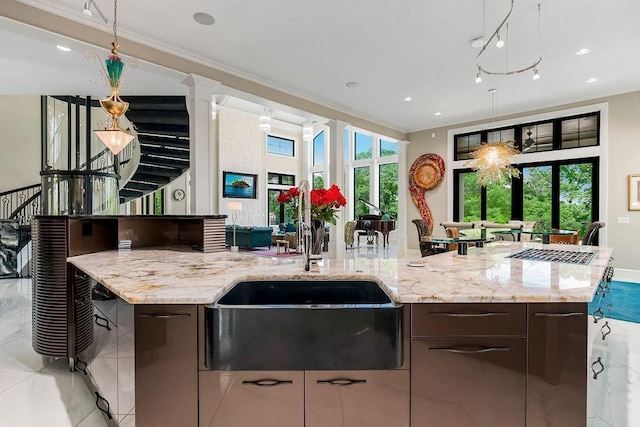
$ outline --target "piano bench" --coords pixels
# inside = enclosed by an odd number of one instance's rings
[[[379,236],[378,232],[375,230],[370,230],[368,231],[358,231],[358,246],[360,246],[360,237],[362,236],[366,236],[367,242],[368,245],[372,245],[374,240],[374,234],[375,236],[375,242],[377,246],[379,244],[378,240]]]

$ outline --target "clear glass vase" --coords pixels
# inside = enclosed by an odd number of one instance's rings
[[[310,254],[313,255],[321,256],[325,238],[325,222],[318,220],[311,220],[311,247]]]

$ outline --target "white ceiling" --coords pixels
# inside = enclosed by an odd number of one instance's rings
[[[482,35],[482,0],[368,0],[352,1],[326,0],[315,2],[278,0],[262,1],[255,0],[215,2],[207,0],[120,0],[118,4],[118,33],[124,37],[224,70],[404,132],[485,119],[489,116],[489,88],[498,88],[498,115],[504,115],[640,89],[640,58],[638,54],[640,2],[636,0],[553,0],[542,3],[542,42],[544,58],[539,68],[542,78],[533,82],[531,72],[507,77],[485,77],[481,84],[474,83],[476,50],[469,45],[471,40]],[[12,62],[11,69],[20,73],[25,81],[5,87],[7,79],[3,78],[1,93],[104,93],[102,87],[92,91],[85,83],[95,64],[69,67],[58,52],[26,49],[14,37],[19,37],[5,19],[0,24],[3,47],[0,59]],[[516,0],[509,30],[508,52],[510,68],[532,62],[538,57],[537,0]],[[185,87],[178,83],[184,76],[142,63],[136,74],[129,72],[130,94],[184,93]],[[84,0],[21,0],[31,5],[110,32],[112,25],[105,25],[95,12],[92,19],[81,15]],[[487,0],[485,33],[493,30],[510,5],[508,0]],[[58,78],[61,88],[42,88],[38,83],[49,66]],[[198,25],[191,16],[196,12],[207,12],[216,18],[214,26]],[[109,0],[94,0],[111,21],[114,4]],[[505,58],[490,54],[486,66],[501,67]],[[578,56],[573,53],[584,46],[593,49],[589,55]],[[348,80],[360,82],[357,88],[346,88]],[[595,76],[600,81],[589,84],[584,81]],[[413,102],[403,102],[406,95],[413,98]],[[33,61],[40,62],[40,67],[30,66]],[[69,52],[68,57],[81,53]]]

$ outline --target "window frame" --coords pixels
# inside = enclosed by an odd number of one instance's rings
[[[297,138],[292,137],[283,135],[276,132],[269,132],[265,138],[265,150],[267,155],[275,156],[289,159],[293,159],[297,158],[298,152],[297,146],[298,142]],[[273,153],[269,151],[269,137],[276,139],[287,141],[291,141],[292,145],[291,150],[292,148],[292,155],[283,154],[279,153]]]

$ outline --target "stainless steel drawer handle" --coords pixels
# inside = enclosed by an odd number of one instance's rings
[[[601,357],[598,357],[596,361],[592,363],[591,367],[593,372],[593,379],[597,379],[599,375],[603,372],[605,368],[602,362],[601,361]],[[595,365],[599,365],[599,370],[596,371],[595,367],[597,366]]]
[[[318,385],[319,384],[327,384],[335,386],[348,386],[356,384],[366,384],[367,380],[356,380],[344,378],[334,378],[336,379],[324,380],[317,380]]]
[[[511,314],[508,312],[496,312],[474,313],[462,313],[440,312],[434,312],[429,315],[433,317],[460,317],[464,318],[485,317],[505,317]]]
[[[612,330],[611,331],[611,327],[608,325],[608,321],[607,320],[603,326],[602,326],[601,330],[602,336],[602,340],[605,340],[606,336],[610,334]],[[605,330],[606,328],[606,332]]]
[[[429,351],[441,352],[445,352],[465,354],[472,354],[494,352],[503,352],[510,351],[510,347],[461,347],[455,348],[429,348]]]
[[[285,384],[291,384],[294,382],[290,380],[265,379],[260,379],[262,380],[246,381],[248,380],[242,381],[242,385],[253,385],[261,387],[272,387]]]
[[[534,313],[534,316],[539,317],[543,317],[562,318],[571,317],[582,316],[585,314],[581,312],[570,312],[568,313]]]
[[[165,314],[141,314],[140,317],[145,318],[152,318],[163,319],[178,318],[191,317],[191,314],[185,313],[169,313]]]

